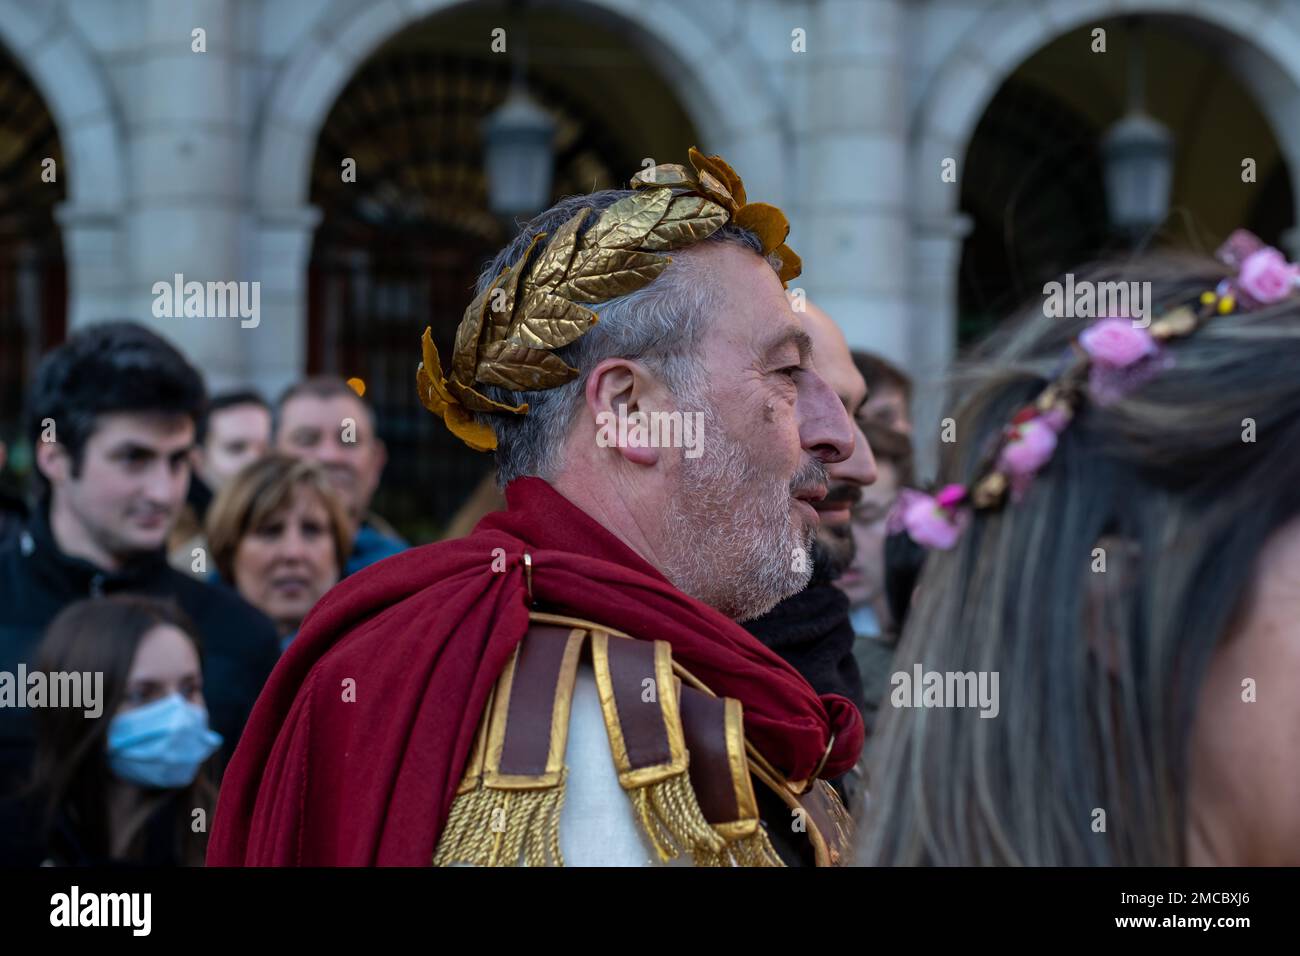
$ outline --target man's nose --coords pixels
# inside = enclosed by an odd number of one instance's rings
[[[307,456],[325,465],[340,464],[349,464],[353,459],[352,448],[341,441],[331,436],[321,441],[306,452]]]
[[[863,486],[870,485],[877,480],[878,474],[873,452],[861,428],[856,422],[850,419],[854,438],[853,450],[850,456],[844,460],[830,465],[827,470],[831,480]]]
[[[852,455],[854,448],[854,432],[853,425],[840,399],[820,376],[810,368],[803,375],[797,404],[801,445],[810,454],[827,464],[845,461]]]
[[[165,460],[160,460],[149,470],[144,491],[147,498],[153,503],[170,507],[178,503],[186,494],[190,477],[190,469],[187,462],[175,468]]]

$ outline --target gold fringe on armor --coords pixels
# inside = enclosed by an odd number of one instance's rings
[[[433,859],[433,866],[464,864],[478,866],[564,866],[559,844],[559,821],[566,790],[567,770],[556,787],[508,791],[481,786],[456,797]]]
[[[696,859],[700,853],[722,853],[727,843],[703,816],[687,773],[683,772],[664,778],[657,782],[627,790],[639,823],[655,848],[661,860],[667,861],[676,858],[683,852],[688,852]]]
[[[772,845],[766,831],[760,826],[752,833],[735,839],[727,843],[723,851],[716,854],[706,850],[698,851],[695,856],[696,865],[702,867],[784,867],[785,863],[779,856]]]

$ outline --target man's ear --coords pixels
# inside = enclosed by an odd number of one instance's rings
[[[65,447],[57,441],[53,442],[38,441],[35,446],[35,465],[52,487],[60,485],[67,481],[71,473],[71,459]]]
[[[637,431],[634,427],[636,413],[650,413],[647,405],[649,380],[645,367],[631,359],[611,358],[598,363],[588,376],[585,392],[586,405],[596,427],[593,439],[602,447],[613,447],[629,463],[652,467],[659,461],[659,450],[647,441],[638,441]],[[648,437],[648,421],[639,434]],[[620,417],[627,423],[620,429]]]

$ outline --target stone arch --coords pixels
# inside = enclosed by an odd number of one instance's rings
[[[462,0],[377,0],[355,0],[339,6],[296,47],[272,88],[254,158],[254,199],[261,211],[303,206],[307,201],[311,163],[320,127],[340,92],[362,63],[385,41],[413,23],[462,5]],[[679,98],[697,128],[709,130],[714,139],[707,146],[721,148],[766,141],[772,129],[783,125],[784,111],[773,94],[755,96],[754,78],[766,75],[751,53],[732,44],[721,57],[718,48],[731,32],[722,28],[733,6],[729,1],[690,11],[675,5],[648,5],[636,0],[558,0],[553,6],[574,15],[607,18],[630,28],[648,59],[659,67],[665,80],[678,91]],[[781,193],[785,185],[779,178],[783,163],[755,155],[756,185],[766,195]],[[719,22],[701,27],[701,17]]]
[[[1300,18],[1262,0],[1225,4],[1204,0],[1051,0],[1047,4],[1009,3],[992,10],[964,35],[929,82],[909,127],[909,149],[916,174],[912,178],[912,317],[909,339],[910,368],[923,380],[935,380],[950,364],[956,352],[956,287],[962,241],[970,225],[959,212],[960,185],[943,182],[938,173],[945,158],[957,159],[959,172],[976,125],[1004,80],[1035,52],[1059,36],[1090,22],[1135,14],[1176,17],[1211,27],[1231,42],[1224,56],[1268,119],[1293,181],[1300,183],[1300,131],[1293,122],[1300,109]],[[937,400],[922,399],[916,414],[923,427],[937,420]]]
[[[252,357],[251,374],[274,390],[294,380],[305,368],[306,272],[319,211],[309,204],[311,168],[319,132],[334,102],[355,72],[384,42],[413,24],[462,5],[463,0],[339,0],[292,49],[272,85],[252,148],[252,193],[264,316],[274,330],[274,345]],[[581,17],[603,18],[630,32],[640,49],[677,93],[689,118],[712,137],[700,146],[724,152],[743,169],[754,190],[780,204],[789,173],[793,138],[786,128],[786,112],[770,86],[754,91],[755,78],[768,75],[750,49],[730,41],[739,17],[735,0],[719,0],[702,9],[685,3],[648,5],[639,0],[549,0],[550,7]]]
[[[125,168],[120,130],[103,73],[53,4],[35,7],[12,0],[0,0],[0,40],[15,58],[25,67],[53,115],[68,162],[68,202],[72,205],[119,211],[124,201]]]
[[[961,158],[983,112],[1007,76],[1034,53],[1060,35],[1091,21],[1135,14],[1165,15],[1200,21],[1219,30],[1236,42],[1229,61],[1258,99],[1262,111],[1269,119],[1290,169],[1300,172],[1300,132],[1292,131],[1296,103],[1300,103],[1300,20],[1285,21],[1277,8],[1259,0],[1244,0],[1230,5],[1191,0],[1176,4],[1166,0],[1058,0],[1044,6],[1014,5],[1003,7],[979,23],[962,41],[930,83],[912,123],[911,138],[919,169],[937,169],[943,157]],[[937,176],[917,176],[915,199],[919,218],[949,214],[957,209],[958,192],[939,182]]]
[[[0,41],[28,73],[54,119],[66,164],[66,199],[55,215],[61,228],[67,266],[68,320],[69,329],[99,316],[91,313],[113,294],[123,270],[119,234],[126,193],[126,163],[119,117],[104,73],[56,4],[25,4],[17,0],[0,0]]]

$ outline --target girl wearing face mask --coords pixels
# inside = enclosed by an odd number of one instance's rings
[[[175,605],[146,597],[120,595],[80,601],[67,607],[51,624],[37,652],[38,668],[44,672],[103,674],[98,698],[85,707],[46,707],[35,710],[37,741],[32,780],[19,804],[25,820],[4,837],[4,862],[55,865],[201,865],[206,851],[206,833],[217,800],[209,760],[222,741],[209,727],[203,694],[200,649],[191,623]],[[99,717],[85,715],[99,709]]]

